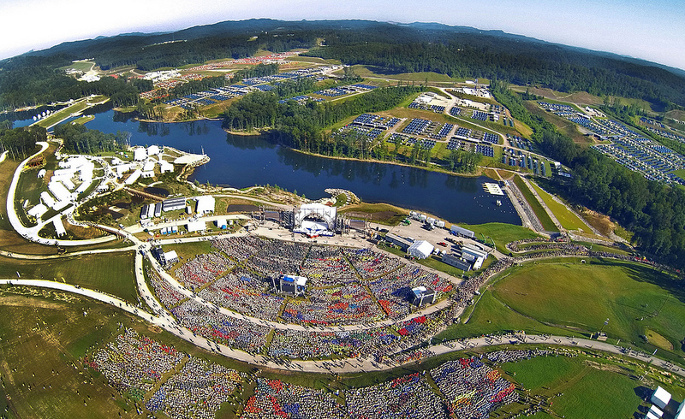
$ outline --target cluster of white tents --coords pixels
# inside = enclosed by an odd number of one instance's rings
[[[155,145],[147,147],[137,147],[133,148],[134,162],[125,162],[116,157],[112,158],[111,162],[113,170],[117,178],[121,178],[126,173],[133,170],[133,173],[126,179],[125,184],[130,185],[134,183],[140,178],[153,178],[155,166],[160,165],[160,173],[173,172],[174,168],[172,164],[162,159],[163,148]]]
[[[78,195],[84,192],[92,185],[95,167],[94,163],[83,156],[74,156],[59,162],[59,169],[55,170],[48,184],[48,191],[41,192],[40,197],[40,203],[29,210],[27,214],[39,220],[50,208],[56,211],[60,211],[76,200]],[[44,169],[38,172],[38,177],[41,178],[45,176],[46,172]],[[80,184],[77,187],[75,182]]]

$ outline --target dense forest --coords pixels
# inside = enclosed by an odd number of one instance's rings
[[[617,220],[620,224],[634,233],[633,240],[637,246],[661,260],[676,267],[685,268],[685,214],[682,210],[685,206],[685,190],[645,179],[641,174],[629,170],[593,149],[577,145],[569,138],[558,133],[553,126],[540,117],[532,115],[523,106],[521,98],[507,89],[504,83],[494,82],[492,91],[497,100],[509,108],[513,116],[531,126],[534,131],[533,138],[546,155],[558,160],[572,169],[573,177],[569,184],[558,184],[558,191],[568,199],[608,215]]]
[[[56,102],[62,102],[93,94],[109,96],[115,106],[135,106],[138,102],[140,93],[152,89],[152,81],[134,79],[128,80],[105,77],[98,81],[89,83],[84,81],[77,81],[74,77],[67,76],[64,72],[44,63],[40,57],[25,57],[26,66],[0,70],[0,109],[12,109],[26,106]]]
[[[670,101],[685,106],[685,80],[666,71],[654,68],[647,72],[639,66],[626,63],[612,68],[590,65],[593,61],[581,63],[569,52],[542,44],[533,47],[503,40],[502,45],[476,44],[466,41],[451,41],[447,43],[417,43],[403,44],[389,43],[335,44],[313,50],[308,54],[323,58],[340,60],[347,65],[361,64],[373,66],[374,70],[381,73],[436,72],[458,78],[483,78],[504,80],[519,85],[537,85],[565,92],[585,91],[598,96],[610,95],[639,98],[649,101],[654,107],[664,110]]]
[[[294,101],[279,103],[279,96],[271,92],[257,92],[248,95],[228,108],[224,115],[224,127],[235,130],[249,130],[255,128],[269,128],[273,138],[286,145],[294,148],[323,154],[334,155],[356,156],[363,152],[363,147],[350,136],[338,136],[333,139],[323,133],[323,129],[355,114],[389,109],[398,105],[411,94],[419,91],[419,87],[404,86],[377,89],[364,95],[357,96],[337,103],[328,102],[319,104],[312,101],[302,106]]]
[[[0,129],[0,154],[7,151],[10,158],[15,159],[22,159],[27,157],[34,151],[37,141],[45,141],[47,137],[46,129],[38,126],[10,129]]]
[[[601,96],[612,95],[646,99],[657,109],[664,110],[675,105],[685,106],[685,73],[643,61],[554,44],[495,31],[431,24],[400,25],[368,21],[326,21],[290,22],[267,20],[251,20],[196,27],[174,33],[158,34],[133,34],[61,44],[53,48],[0,61],[0,107],[15,107],[72,98],[93,92],[103,94],[107,87],[92,83],[80,83],[56,69],[70,64],[71,60],[93,57],[102,69],[129,66],[148,71],[163,67],[175,67],[228,57],[239,58],[250,56],[263,49],[278,52],[298,48],[312,48],[310,55],[341,60],[344,64],[361,64],[373,66],[377,72],[403,72],[432,71],[458,77],[484,77],[525,85],[538,85],[567,92],[584,91]],[[135,105],[132,98],[123,92],[119,102]],[[315,48],[322,39],[326,46]],[[132,85],[140,92],[148,89]]]
[[[106,134],[96,130],[91,130],[80,124],[61,124],[54,127],[54,135],[59,138],[63,139],[65,152],[79,154],[92,154],[100,152],[122,150],[128,146],[128,142],[130,138],[130,133],[120,131],[115,134]]]

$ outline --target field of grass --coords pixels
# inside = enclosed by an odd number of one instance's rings
[[[558,230],[545,210],[524,182],[520,176],[515,176],[514,182],[521,192],[523,196],[530,205],[545,230],[552,232],[557,232]]]
[[[571,231],[580,230],[586,233],[591,233],[591,231],[576,214],[571,211],[564,205],[553,199],[551,195],[538,186],[535,182],[531,182],[531,184],[538,194],[549,208],[562,226],[564,228]]]
[[[680,178],[685,180],[685,169],[680,169],[673,172],[676,176],[680,177]]]
[[[73,418],[112,417],[120,414],[124,417],[138,417],[131,401],[123,398],[107,384],[102,376],[83,372],[83,368],[76,368],[85,352],[91,345],[111,340],[116,333],[120,322],[128,326],[139,322],[103,304],[98,304],[67,294],[36,290],[28,291],[18,287],[2,287],[0,291],[0,359],[3,385],[0,391],[10,398],[0,396],[0,409],[11,417],[66,417]]]
[[[610,323],[603,329],[610,338],[619,338],[651,352],[657,348],[642,339],[648,329],[666,338],[674,347],[670,355],[681,358],[685,353],[680,343],[683,338],[682,332],[685,328],[685,294],[679,281],[639,264],[610,262],[605,263],[592,261],[583,265],[575,261],[539,262],[514,269],[509,276],[493,285],[493,297],[505,304],[513,311],[541,322],[588,335],[599,330],[608,317]]]
[[[632,417],[632,413],[636,412],[642,401],[634,390],[643,384],[636,377],[612,365],[594,362],[588,363],[585,357],[572,358],[562,357],[540,357],[513,363],[504,363],[501,368],[510,376],[533,394],[549,397],[552,403],[549,408],[556,416],[571,419],[603,419]]]
[[[591,144],[592,140],[588,137],[582,134],[578,129],[576,124],[568,120],[541,109],[535,101],[523,102],[526,109],[534,115],[541,117],[552,124],[562,133],[568,136],[577,144]]]
[[[538,234],[527,228],[510,224],[502,223],[487,223],[485,224],[476,225],[458,224],[461,226],[470,230],[474,231],[478,238],[482,240],[482,235],[490,238],[494,240],[498,250],[508,253],[504,245],[512,241],[530,239],[540,237]],[[490,240],[487,240],[488,244],[492,244]]]
[[[92,61],[80,61],[78,62],[73,62],[66,66],[60,68],[64,70],[69,69],[73,69],[84,72],[90,71],[91,67],[96,63]]]
[[[109,293],[137,305],[138,299],[135,285],[133,252],[117,252],[113,253],[66,257],[57,259],[35,260],[25,260],[0,257],[0,278],[9,279],[17,278],[16,272],[20,273],[22,279],[41,279],[62,281],[63,277],[64,282]]]
[[[377,78],[386,80],[412,81],[417,82],[455,82],[463,81],[463,79],[455,79],[445,74],[441,74],[432,72],[402,73],[386,74],[379,72],[382,70],[371,66],[355,65],[352,68],[357,75],[364,78]]]
[[[58,111],[42,120],[37,123],[37,125],[47,128],[58,123],[62,120],[67,118],[73,113],[81,112],[88,107],[88,102],[85,100],[81,100],[69,106]]]
[[[341,212],[353,217],[356,215],[365,215],[369,217],[369,221],[386,225],[397,225],[408,216],[409,211],[388,204],[378,203],[361,203],[359,204],[351,205],[344,208]]]

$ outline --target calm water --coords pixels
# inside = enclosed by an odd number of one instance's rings
[[[204,150],[211,158],[210,162],[196,170],[191,180],[239,188],[255,185],[277,185],[290,191],[315,199],[327,196],[323,189],[330,188],[339,188],[351,190],[366,202],[383,202],[434,214],[452,222],[463,222],[474,224],[497,221],[520,225],[521,221],[507,197],[494,197],[483,191],[483,182],[492,181],[484,177],[476,178],[465,178],[388,164],[330,159],[305,155],[274,144],[259,136],[236,136],[224,133],[218,121],[202,121],[172,124],[139,122],[130,120],[122,120],[120,115],[110,110],[96,115],[94,120],[85,125],[90,128],[110,133],[127,131],[132,133],[131,141],[132,145],[166,145],[193,153],[200,153]],[[496,199],[501,199],[502,206],[495,206]]]

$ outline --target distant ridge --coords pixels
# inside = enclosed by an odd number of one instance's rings
[[[421,34],[469,34],[496,37],[530,43],[538,43],[548,45],[556,45],[562,48],[625,61],[642,66],[652,66],[669,71],[680,76],[685,76],[685,70],[637,58],[606,52],[554,43],[522,35],[508,33],[500,30],[484,30],[467,26],[453,26],[435,22],[415,22],[409,23],[383,22],[368,20],[312,20],[290,21],[262,18],[234,21],[229,20],[205,25],[199,25],[176,31],[160,32],[130,32],[112,36],[101,36],[91,39],[65,42],[43,50],[33,50],[21,55],[48,55],[68,53],[78,55],[82,52],[126,38],[139,40],[143,43],[158,43],[176,39],[191,40],[215,36],[247,35],[278,31],[337,30],[356,30],[374,28],[379,29],[383,27],[406,28]]]

